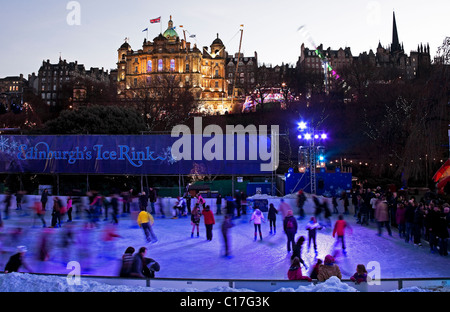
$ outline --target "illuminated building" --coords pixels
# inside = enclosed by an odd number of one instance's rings
[[[228,87],[226,82],[225,69],[226,54],[225,47],[218,35],[209,47],[203,47],[201,51],[196,44],[192,46],[185,38],[181,39],[176,30],[171,17],[166,30],[151,41],[144,39],[143,47],[135,52],[127,41],[118,49],[117,76],[118,93],[120,98],[125,99],[133,98],[136,90],[148,90],[151,94],[156,94],[157,82],[173,76],[179,88],[188,88],[192,93],[197,104],[198,111],[209,113],[223,113],[230,110],[227,93]]]

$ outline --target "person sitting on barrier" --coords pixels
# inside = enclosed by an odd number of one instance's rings
[[[335,260],[333,256],[329,255],[327,255],[324,260],[324,264],[319,265],[318,280],[322,282],[328,280],[331,276],[335,276],[339,278],[340,279],[342,279],[342,275],[339,267],[336,263],[335,265]]]
[[[133,254],[135,250],[134,248],[130,246],[125,251],[125,252],[122,257],[122,265],[119,274],[120,277],[129,277],[131,272],[133,263],[133,258],[134,260]]]
[[[303,276],[302,273],[300,263],[300,259],[297,257],[296,256],[293,260],[291,265],[287,273],[289,281],[290,280],[306,280],[311,282],[312,280],[311,278],[307,276]]]
[[[371,281],[371,277],[367,275],[369,274],[368,273],[364,265],[362,264],[358,264],[356,268],[356,272],[352,277],[351,275],[350,280],[358,284],[365,282]]]
[[[310,272],[310,278],[313,279],[318,279],[318,274],[320,266],[321,265],[323,261],[321,259],[317,259],[317,261],[315,265],[313,267]]]
[[[133,260],[132,267],[130,273],[130,277],[145,278],[143,272],[145,264],[145,255],[147,251],[147,247],[141,247],[138,252],[133,256]]]

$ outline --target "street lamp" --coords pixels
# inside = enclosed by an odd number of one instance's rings
[[[325,156],[325,147],[317,143],[321,143],[328,138],[327,134],[322,130],[318,130],[313,127],[308,127],[307,123],[302,121],[298,123],[298,130],[300,133],[297,139],[304,141],[299,145],[298,160],[298,166],[299,172],[306,172],[309,167],[310,174],[310,185],[312,194],[316,194],[316,168],[324,168],[326,163]]]

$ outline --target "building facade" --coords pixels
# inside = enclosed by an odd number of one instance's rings
[[[82,102],[83,97],[82,86],[70,83],[77,79],[109,84],[110,80],[108,72],[98,68],[91,68],[87,71],[84,65],[77,62],[68,62],[60,58],[58,63],[52,64],[50,60],[44,61],[38,72],[37,79],[37,93],[48,106],[53,107],[73,101],[78,102]],[[65,88],[66,85],[70,88]]]
[[[229,110],[225,68],[226,56],[225,47],[218,35],[209,47],[203,47],[201,51],[195,43],[192,47],[190,42],[180,38],[173,25],[172,17],[170,18],[167,29],[151,41],[144,39],[142,48],[136,51],[132,50],[131,46],[126,41],[118,50],[117,75],[118,94],[121,99],[131,99],[138,94],[137,90],[147,90],[151,93],[155,93],[159,81],[167,79],[175,79],[179,88],[188,88],[192,93],[197,104],[197,111],[212,113],[222,113]]]

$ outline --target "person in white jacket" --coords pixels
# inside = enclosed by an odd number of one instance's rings
[[[257,238],[257,234],[259,231],[260,240],[262,240],[261,223],[261,222],[265,222],[265,219],[263,214],[259,209],[255,209],[251,217],[250,222],[253,221],[255,231],[254,234],[254,239],[256,242]]]
[[[317,231],[323,228],[317,221],[315,217],[311,217],[310,221],[308,222],[306,226],[306,230],[308,231],[308,250],[310,249],[311,241],[313,242],[315,252],[317,253],[316,233]]]

